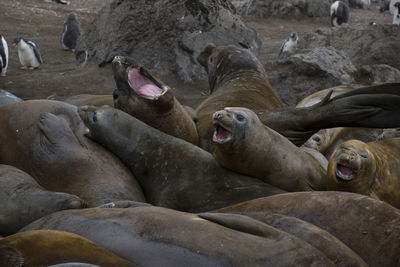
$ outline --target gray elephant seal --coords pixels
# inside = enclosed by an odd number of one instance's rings
[[[115,266],[132,267],[136,266],[94,243],[83,237],[75,234],[61,231],[47,230],[38,230],[36,231],[30,231],[19,233],[0,239],[0,262],[1,266],[49,266],[49,265],[66,263],[74,261],[109,267]]]
[[[147,69],[137,63],[132,58],[126,57],[118,56],[114,58],[112,65],[114,76],[117,88],[114,92],[114,107],[122,110],[155,128],[161,131],[189,142],[196,145],[198,144],[198,135],[195,123],[184,107],[179,102],[174,96],[172,90],[148,71]]]
[[[104,209],[100,208],[84,209],[79,212],[67,211],[52,214],[42,218],[26,227],[22,231],[37,229],[56,229],[75,233],[80,235],[140,266],[304,266],[316,265],[327,266],[335,265],[320,251],[301,239],[246,216],[237,215],[232,219],[226,220],[224,214],[215,214],[212,221],[202,218],[206,216],[180,212],[164,208],[151,206],[121,209]],[[112,240],[118,240],[118,242],[109,242]]]
[[[42,186],[47,190],[63,192],[77,195],[87,202],[89,206],[96,206],[116,200],[123,200],[144,201],[143,193],[132,174],[118,158],[104,148],[85,137],[84,133],[88,131],[78,114],[76,107],[62,102],[46,100],[29,100],[0,107],[0,155],[0,162],[14,166],[28,173]]]
[[[224,169],[215,161],[211,154],[196,146],[181,139],[170,136],[151,127],[124,112],[117,109],[107,108],[79,107],[79,113],[90,131],[88,135],[117,155],[127,165],[138,180],[143,189],[148,202],[158,206],[162,206],[184,211],[198,212],[205,211],[259,197],[283,192],[283,191],[259,180]]]
[[[313,224],[335,236],[356,253],[370,266],[398,266],[400,262],[400,241],[400,211],[392,206],[382,201],[376,200],[369,197],[357,194],[344,192],[329,191],[327,192],[299,192],[283,194],[269,197],[256,199],[221,209],[217,212],[230,213],[237,212],[252,217],[254,213],[262,216],[265,212],[270,213],[270,212],[295,217]]]
[[[215,129],[213,139],[217,146],[213,154],[215,158],[222,166],[231,170],[258,178],[268,183],[288,191],[305,191],[320,188],[320,182],[326,174],[327,161],[320,155],[316,157],[307,151],[297,147],[284,137],[278,133],[264,125],[253,111],[245,108],[226,108],[213,114]]]
[[[48,191],[44,189],[30,176],[26,173],[11,166],[5,165],[0,165],[0,201],[2,204],[0,211],[0,235],[7,235],[13,234],[26,225],[46,215],[60,210],[71,209],[78,209],[86,207],[85,202],[78,197],[70,194]]]
[[[365,143],[358,140],[350,140],[343,143],[334,151],[329,161],[327,176],[327,189],[353,192],[366,195],[386,202],[400,209],[400,196],[398,193],[400,189],[400,161],[397,156],[400,152],[400,138],[393,138],[380,141]]]
[[[22,102],[23,100],[16,96],[12,94],[7,91],[0,89],[0,106],[4,106],[10,104],[18,102]]]

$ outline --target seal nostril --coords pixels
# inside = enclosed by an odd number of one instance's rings
[[[113,91],[113,99],[116,100],[118,98],[119,94],[119,92],[117,88]]]
[[[93,120],[93,122],[95,122],[96,124],[97,120],[97,116],[95,111],[93,114],[93,118],[92,116]]]

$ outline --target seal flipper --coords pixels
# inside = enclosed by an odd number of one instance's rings
[[[57,145],[55,144],[61,143],[60,140],[66,141],[68,145],[69,144],[74,143],[79,143],[76,137],[72,131],[66,120],[59,117],[51,113],[42,113],[39,119],[38,126],[41,132],[45,137],[52,145]]]
[[[270,238],[279,238],[279,234],[281,231],[271,226],[244,215],[234,214],[210,213],[206,213],[201,213],[197,215],[201,218],[207,220],[231,229],[250,234],[263,237]]]
[[[2,245],[4,246],[0,246],[0,266],[10,266],[14,267],[19,266],[23,266],[24,264],[24,258],[21,252],[14,248],[10,246],[6,246]]]

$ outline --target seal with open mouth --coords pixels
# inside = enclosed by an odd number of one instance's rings
[[[319,182],[326,174],[326,169],[327,161],[320,153],[314,151],[310,155],[309,150],[305,150],[296,146],[278,133],[264,125],[253,111],[245,108],[234,108],[228,107],[223,110],[215,112],[213,116],[213,122],[215,126],[213,141],[217,146],[213,154],[216,160],[223,166],[234,171],[255,177],[282,189],[290,191],[306,191],[320,188]]]
[[[335,150],[329,161],[327,176],[328,176],[327,189],[353,192],[366,195],[386,202],[400,209],[400,196],[398,192],[400,191],[400,161],[398,157],[400,153],[400,138],[393,138],[380,141],[365,143],[358,140],[350,140],[343,143]]]
[[[114,107],[122,110],[157,129],[171,135],[182,139],[194,144],[198,145],[198,136],[196,126],[190,115],[174,96],[170,88],[152,74],[145,68],[136,63],[134,60],[128,57],[118,56],[114,58],[112,65],[117,88],[114,92]]]

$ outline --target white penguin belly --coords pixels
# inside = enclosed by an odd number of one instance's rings
[[[20,61],[20,62],[23,66],[27,66],[38,67],[40,64],[36,57],[35,56],[33,49],[29,47],[26,48],[18,49],[18,53]]]

